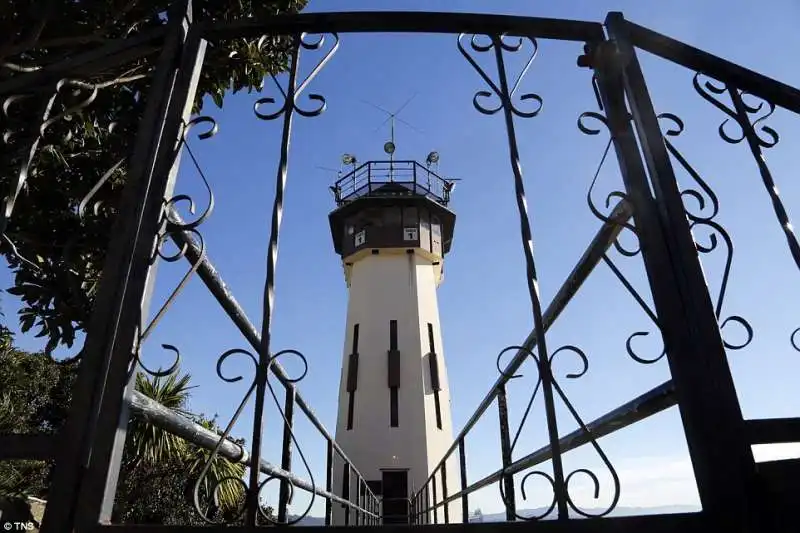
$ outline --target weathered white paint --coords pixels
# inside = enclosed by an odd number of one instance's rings
[[[336,433],[335,439],[367,480],[381,480],[381,470],[402,469],[409,471],[409,496],[423,484],[452,442],[453,434],[449,391],[436,292],[441,270],[441,259],[419,249],[410,254],[404,249],[381,249],[379,255],[361,253],[344,259],[348,264],[349,299]],[[397,320],[398,349],[400,353],[399,427],[390,427],[390,390],[388,386],[388,356],[391,320]],[[359,361],[352,430],[346,430],[348,405],[347,376],[355,323],[359,325]],[[430,382],[428,324],[432,324],[439,368],[442,429],[437,428],[434,395]],[[452,494],[460,489],[459,459],[456,454],[447,464],[448,493]],[[343,462],[337,457],[334,463],[333,492],[342,495]],[[461,503],[457,501],[449,506],[450,522],[461,522]],[[340,505],[334,505],[334,524],[344,524],[344,512]],[[442,495],[441,476],[437,476],[437,495],[440,502]],[[443,512],[440,508],[439,519],[443,524]]]

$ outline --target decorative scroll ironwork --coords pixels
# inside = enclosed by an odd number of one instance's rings
[[[525,484],[529,478],[535,476],[545,478],[553,487],[553,498],[545,511],[537,515],[525,517],[513,511],[515,517],[522,520],[534,521],[548,517],[557,506],[559,497],[564,498],[564,504],[583,517],[603,517],[613,511],[619,500],[621,488],[619,477],[614,467],[552,374],[552,365],[556,355],[562,352],[571,352],[578,357],[582,365],[579,371],[565,374],[567,379],[577,379],[585,375],[589,367],[589,359],[582,350],[572,345],[565,345],[555,350],[547,360],[541,360],[530,350],[523,346],[510,346],[501,351],[496,360],[498,372],[509,380],[522,377],[521,374],[507,375],[501,367],[500,360],[507,351],[522,351],[535,360],[539,376],[511,444],[511,451],[515,448],[534,401],[543,384],[542,375],[550,375],[552,386],[604,463],[608,469],[613,481],[614,489],[612,500],[609,506],[600,513],[587,512],[576,505],[569,493],[569,483],[576,474],[587,475],[593,482],[595,499],[599,498],[600,482],[595,473],[588,469],[582,468],[576,469],[565,477],[562,490],[553,477],[541,470],[534,470],[526,473],[520,484],[523,500],[526,500]],[[513,508],[507,498],[502,481],[499,483],[501,497],[507,508]],[[505,474],[507,467],[501,471]]]
[[[533,48],[531,55],[510,90],[508,82],[504,56],[505,52],[519,52],[525,39],[520,38],[516,43],[507,43],[502,35],[492,35],[488,44],[479,44],[477,34],[471,37],[470,46],[476,53],[494,51],[499,77],[499,85],[493,81],[466,49],[463,43],[465,35],[461,34],[457,41],[459,50],[491,89],[478,91],[473,99],[473,105],[481,113],[492,116],[503,109],[505,120],[520,223],[523,248],[527,269],[527,279],[537,341],[538,357],[526,349],[537,363],[539,379],[527,407],[521,424],[513,440],[512,448],[516,445],[520,432],[529,413],[534,399],[540,388],[543,392],[549,440],[552,451],[553,476],[540,471],[529,472],[522,480],[523,500],[525,496],[525,483],[530,476],[543,476],[550,481],[553,488],[553,501],[545,514],[532,519],[538,519],[549,514],[557,507],[559,518],[566,518],[570,507],[583,516],[591,516],[575,505],[569,494],[569,482],[575,474],[582,473],[589,476],[595,483],[596,492],[599,491],[599,483],[595,475],[587,470],[581,469],[564,476],[554,402],[553,390],[557,393],[581,426],[586,429],[577,413],[552,375],[552,360],[560,352],[566,350],[575,352],[584,362],[584,370],[569,377],[580,377],[588,368],[588,361],[582,351],[572,346],[567,346],[560,348],[548,356],[538,283],[533,251],[533,243],[519,153],[514,126],[514,117],[531,118],[538,115],[543,105],[542,97],[534,93],[524,93],[519,101],[534,101],[537,105],[530,111],[521,111],[512,100],[524,76],[528,71],[539,49],[536,40],[529,38]],[[597,516],[602,516],[614,509],[619,496],[619,481],[609,461],[595,441],[590,439],[603,460],[610,469],[615,480],[615,496],[610,509]],[[505,476],[501,476],[499,483],[501,495],[508,511],[522,519],[531,519],[517,515],[514,504],[508,501],[503,486]],[[500,99],[500,105],[491,108],[481,104],[480,99],[490,98],[493,94]],[[507,351],[518,347],[504,349],[497,360]]]
[[[604,223],[612,223],[615,225],[620,225],[636,237],[638,242],[638,238],[635,227],[632,223],[628,221],[621,223],[618,221],[613,221],[606,215],[602,214],[592,198],[592,194],[595,185],[606,159],[612,145],[613,139],[609,138],[600,161],[597,167],[589,188],[587,194],[587,203],[592,214]],[[598,135],[602,130],[597,128],[593,128],[584,123],[588,119],[592,119],[598,121],[608,132],[609,128],[607,120],[602,114],[591,112],[584,112],[579,116],[577,124],[580,131],[587,135]],[[608,210],[611,206],[611,200],[614,198],[627,201],[628,197],[626,193],[618,190],[615,190],[608,193],[605,200],[605,206]],[[633,250],[629,250],[623,247],[618,237],[613,243],[618,252],[627,257],[632,257],[638,254],[640,250],[637,243],[637,248]]]
[[[287,483],[286,491],[281,491],[281,506],[285,512],[287,498],[291,501],[295,488],[309,489],[305,482],[291,475],[291,472],[271,473],[265,480],[259,479],[263,412],[267,390],[278,407],[289,439],[297,444],[292,430],[292,416],[282,407],[268,378],[271,371],[288,386],[302,380],[308,370],[308,362],[301,353],[287,349],[273,354],[270,350],[276,262],[287,175],[288,147],[293,113],[306,117],[318,116],[326,107],[325,97],[311,93],[303,106],[298,99],[338,48],[338,36],[334,33],[335,45],[301,83],[297,84],[299,50],[321,50],[324,38],[320,35],[318,40],[307,40],[307,34],[293,34],[301,28],[322,32],[342,29],[344,31],[464,32],[485,31],[491,34],[481,38],[479,35],[472,36],[467,46],[462,33],[458,39],[458,48],[488,86],[489,90],[478,90],[473,97],[473,105],[481,114],[494,115],[502,111],[505,119],[537,345],[536,354],[531,348],[513,347],[537,361],[538,380],[512,444],[513,449],[520,439],[521,430],[541,389],[544,400],[550,444],[549,453],[552,453],[553,475],[540,471],[528,472],[522,480],[523,499],[528,478],[543,477],[552,484],[553,501],[543,516],[518,518],[525,520],[542,518],[557,509],[559,518],[566,518],[569,508],[583,516],[606,516],[616,505],[619,496],[619,478],[595,439],[600,438],[591,423],[589,427],[580,418],[553,375],[552,364],[555,356],[562,351],[572,352],[583,366],[566,376],[567,380],[581,377],[588,371],[588,357],[576,346],[566,345],[548,354],[544,333],[553,320],[543,317],[533,252],[533,243],[513,118],[533,118],[542,111],[542,97],[533,93],[518,94],[523,79],[535,58],[538,46],[533,36],[588,42],[584,65],[596,68],[600,76],[621,64],[599,67],[591,62],[610,59],[593,48],[604,38],[601,24],[501,16],[470,15],[470,14],[424,14],[425,13],[367,14],[306,14],[295,17],[277,17],[278,20],[201,20],[197,25],[191,20],[191,2],[176,4],[175,17],[168,17],[173,23],[150,35],[130,38],[131,45],[121,41],[84,54],[77,60],[73,57],[43,66],[1,64],[0,67],[30,74],[35,70],[42,71],[7,83],[0,119],[3,122],[3,143],[15,149],[13,174],[9,194],[2,200],[2,212],[0,213],[0,246],[8,246],[15,257],[33,268],[38,268],[35,263],[20,255],[11,239],[18,239],[6,233],[17,200],[36,174],[36,158],[49,142],[48,136],[60,135],[61,122],[94,103],[98,90],[108,85],[103,83],[94,85],[71,78],[85,76],[88,69],[99,65],[118,65],[146,53],[133,47],[156,42],[165,52],[159,62],[156,90],[147,96],[154,116],[141,131],[138,146],[151,147],[151,141],[162,147],[148,155],[148,149],[140,148],[148,165],[161,165],[170,158],[162,143],[175,141],[177,117],[182,115],[185,104],[193,98],[194,88],[189,88],[202,62],[202,54],[195,53],[201,37],[213,42],[216,39],[258,35],[264,22],[272,34],[292,34],[293,44],[290,63],[289,85],[283,87],[273,75],[274,82],[283,98],[260,98],[253,107],[257,117],[264,120],[284,119],[267,260],[262,327],[260,338],[232,299],[218,299],[242,330],[242,323],[248,324],[247,340],[254,346],[254,351],[228,350],[217,361],[217,374],[225,382],[241,381],[243,376],[232,377],[222,372],[222,364],[235,354],[246,354],[254,363],[253,381],[202,470],[200,479],[194,484],[194,507],[203,519],[213,523],[215,519],[200,501],[215,500],[224,483],[239,483],[247,498],[238,512],[239,517],[245,514],[248,527],[257,525],[257,520],[276,521],[263,513],[258,496],[269,482],[278,478]],[[114,328],[94,328],[99,334],[90,334],[95,359],[82,382],[91,386],[84,387],[77,403],[86,412],[77,412],[75,419],[85,418],[86,422],[76,422],[75,428],[67,434],[77,438],[69,439],[75,449],[64,455],[77,460],[65,461],[64,481],[57,484],[68,488],[80,488],[73,494],[70,489],[56,491],[58,495],[48,505],[51,523],[44,528],[55,531],[57,527],[81,528],[88,523],[94,525],[113,495],[98,494],[113,487],[114,481],[102,481],[101,478],[114,478],[116,474],[105,475],[119,466],[106,467],[116,459],[105,460],[106,452],[113,448],[113,441],[106,429],[112,428],[124,384],[120,378],[127,370],[129,341],[137,336],[140,346],[172,305],[188,281],[198,271],[205,282],[212,267],[206,257],[202,235],[197,231],[214,207],[214,194],[198,164],[199,171],[209,193],[208,207],[195,219],[185,222],[177,214],[175,220],[169,218],[169,213],[176,213],[180,203],[194,215],[194,200],[187,195],[180,194],[165,199],[154,188],[144,191],[142,198],[130,200],[141,200],[143,207],[135,212],[137,225],[144,220],[148,228],[142,240],[135,225],[122,236],[127,244],[114,247],[113,260],[119,263],[107,278],[109,316],[124,323],[127,333],[139,329],[133,336],[126,336],[123,343],[116,340],[112,332],[105,339],[102,332]],[[695,87],[700,94],[730,117],[720,126],[720,134],[727,143],[738,143],[747,139],[794,259],[800,268],[800,248],[761,152],[779,141],[776,131],[762,124],[773,112],[775,105],[752,105],[745,99],[746,94],[733,86],[708,83],[702,88],[695,77]],[[800,110],[796,92],[789,91],[783,85],[742,69],[737,70],[729,63],[661,36],[654,36],[650,30],[626,24],[619,14],[611,14],[607,27],[615,42],[604,42],[624,55],[632,50],[630,39],[634,45],[662,51],[658,54],[696,70],[698,64],[721,79],[736,80],[737,86],[746,87],[768,96],[783,106]],[[610,508],[597,515],[579,509],[570,495],[569,482],[579,474],[586,476],[595,484],[595,498],[599,491],[599,481],[593,471],[579,468],[565,476],[561,459],[564,439],[559,440],[554,408],[554,397],[559,396],[578,423],[586,442],[590,442],[608,467],[616,489]],[[752,329],[745,320],[735,315],[722,319],[721,311],[727,287],[733,253],[730,237],[714,219],[720,207],[711,189],[666,138],[666,148],[698,185],[680,192],[691,230],[708,232],[707,239],[695,240],[699,253],[710,253],[720,244],[720,239],[727,252],[722,282],[714,307],[719,329],[724,329],[732,321],[745,328],[747,340],[738,346],[725,342],[725,347],[736,349],[745,346],[753,337]],[[255,390],[254,419],[250,482],[234,477],[209,481],[209,468]],[[127,303],[138,304],[149,289],[145,288],[147,278],[147,260],[159,258],[170,262],[189,257],[192,265],[149,324],[145,326]],[[128,161],[121,159],[113,163],[116,156],[109,161],[110,165],[76,209],[81,218],[93,209],[96,214],[101,204],[96,201],[98,193]],[[632,72],[629,61],[625,67],[627,87],[620,84],[618,94],[623,102],[626,95],[637,117],[642,114],[641,105],[635,102],[642,94],[649,100],[644,85],[636,79],[630,84],[631,74],[640,75],[638,64]],[[504,55],[520,51],[526,39],[531,41],[533,52],[513,84],[508,81]],[[596,264],[602,258],[658,327],[657,317],[606,254],[607,245],[591,259]],[[301,377],[284,379],[278,359],[286,355],[299,356],[304,367]],[[496,81],[484,71],[467,49],[477,53],[494,52],[499,78]],[[592,198],[598,174],[609,152],[611,140],[605,150],[587,197],[591,212],[606,223],[615,221],[602,213]],[[675,374],[675,390],[683,390],[681,406],[691,414],[691,409],[696,408],[698,401],[686,401],[688,385],[695,385],[702,380],[693,382]],[[670,257],[683,265],[668,267],[666,279],[680,270],[697,275],[696,266],[681,256]],[[196,157],[186,142],[185,132],[194,124],[204,123],[212,127],[205,135],[216,129],[213,120],[203,117],[187,123],[179,151],[185,144],[188,155],[197,164]],[[166,370],[142,368],[154,375],[167,375],[178,367],[180,353],[177,347],[167,344],[161,346],[175,355],[175,363]],[[651,148],[657,144],[661,147],[657,128],[637,126],[644,130],[642,145]],[[649,333],[634,332],[626,343],[629,354],[640,362],[653,362],[662,358],[644,358],[633,349],[632,341]],[[355,505],[331,494],[330,488],[320,493],[364,513],[363,499],[356,495]],[[177,241],[184,238],[183,245],[179,244],[177,253],[168,254],[163,251],[167,236]],[[617,238],[613,244],[622,256],[635,257],[641,250],[623,247]],[[674,115],[662,115],[677,125],[664,134],[665,138],[678,135],[683,127]],[[34,126],[30,129],[20,128],[12,133],[10,123],[24,112],[24,125]],[[731,117],[742,128],[741,136],[733,136],[726,128]],[[627,202],[628,198],[625,192],[613,191],[605,199],[607,209],[613,197]],[[800,352],[800,328],[792,332],[789,342]],[[670,219],[670,228],[675,229],[674,221],[680,219],[680,201],[667,209],[679,215]],[[727,91],[733,103],[732,108],[722,104],[713,95],[721,95]],[[150,250],[139,245],[157,239],[155,257],[148,257]],[[8,94],[29,90],[35,84],[37,91],[46,91],[34,97],[25,93],[6,97]],[[628,222],[615,222],[638,238],[636,226]],[[136,274],[130,284],[125,274],[118,275],[133,265]],[[157,208],[163,208],[168,217],[157,227]],[[711,506],[706,507],[701,520],[717,517]],[[153,99],[170,97],[168,106],[152,105]],[[605,123],[605,119],[598,113],[585,113],[580,120],[591,117]],[[696,465],[710,456],[693,450]],[[337,444],[326,434],[329,458]],[[713,441],[706,435],[694,436],[694,444]],[[95,433],[100,436],[95,440],[92,425],[97,421],[107,422],[96,426],[106,428]],[[661,172],[648,160],[651,173],[656,179]],[[306,516],[314,501],[312,500],[304,514],[288,522],[292,524]],[[65,245],[65,257],[76,246],[77,241]],[[501,481],[500,490],[507,507],[515,507],[506,498]],[[195,241],[189,235],[199,238],[199,250],[189,249]],[[112,347],[107,356],[100,351],[108,341]],[[708,470],[724,468],[725,460],[710,466]],[[626,31],[614,33],[614,19]],[[529,36],[512,40],[504,32]],[[217,294],[228,294],[218,279]],[[512,476],[505,465],[499,477]],[[596,135],[600,130],[584,130],[579,121],[582,132]],[[182,47],[196,50],[192,53],[179,53]],[[462,483],[466,485],[466,467],[462,468]],[[655,118],[648,106],[646,120]],[[690,327],[680,323],[675,327],[688,331]],[[266,37],[257,46],[266,50]],[[436,500],[435,470],[433,481],[434,501]],[[304,453],[297,447],[307,470]],[[671,168],[664,179],[673,179]],[[110,527],[101,519],[101,530]],[[63,525],[68,516],[75,523]],[[107,313],[106,309],[99,309],[96,316]],[[91,456],[87,468],[82,459]],[[687,436],[694,432],[687,423]],[[248,455],[240,448],[242,461]],[[466,510],[466,492],[461,496]],[[500,103],[488,102],[496,96]],[[594,79],[596,96],[600,91]],[[646,226],[640,229],[644,240]],[[705,290],[705,286],[695,285],[698,290]],[[357,478],[360,487],[363,487],[363,479]],[[664,258],[672,252],[668,246]],[[158,181],[161,188],[167,180]],[[682,231],[679,237],[689,239]],[[168,139],[162,132],[169,130]],[[180,91],[175,92],[175,86],[180,85]],[[463,451],[463,436],[459,441]],[[641,156],[635,148],[637,160]],[[69,500],[60,494],[69,494]],[[304,405],[305,413],[312,417]],[[311,488],[315,488],[312,475]],[[635,54],[630,55],[636,64]],[[99,321],[100,325],[112,323]],[[599,248],[593,248],[592,256]]]
[[[603,222],[621,225],[636,237],[637,245],[635,249],[631,250],[624,248],[619,241],[619,236],[614,242],[614,246],[619,253],[626,257],[635,257],[641,251],[635,226],[628,222],[622,224],[601,213],[592,199],[592,193],[600,172],[605,161],[613,139],[610,137],[590,185],[587,195],[587,203],[594,216]],[[660,332],[658,321],[655,313],[607,254],[603,253],[602,259],[615,276],[630,294]],[[635,338],[650,336],[650,331],[634,331],[626,340],[626,351],[631,358],[640,364],[651,364],[659,361],[667,354],[664,347],[657,356],[644,356],[637,352],[633,344]],[[592,119],[597,121],[610,133],[606,117],[598,113],[592,112],[584,112],[579,116],[577,124],[581,132],[588,135],[598,135],[603,129],[587,126],[586,119]],[[618,190],[615,190],[607,194],[605,204],[608,209],[612,198],[618,198],[622,200],[628,200],[627,194]]]
[[[199,140],[212,138],[218,131],[218,125],[212,117],[200,116],[189,121],[184,127],[180,142],[176,148],[173,158],[173,166],[180,156],[181,149],[185,147],[208,193],[209,198],[207,207],[195,221],[185,222],[177,215],[176,206],[179,202],[188,202],[188,212],[195,214],[195,203],[191,196],[184,194],[174,195],[166,201],[163,216],[164,229],[159,236],[153,260],[160,258],[166,262],[173,263],[183,259],[188,249],[187,245],[182,246],[175,253],[168,255],[162,250],[174,232],[188,232],[196,236],[199,243],[199,256],[167,298],[148,324],[142,328],[134,355],[139,366],[147,373],[156,377],[166,376],[176,371],[180,364],[180,351],[172,345],[162,344],[163,348],[171,351],[176,355],[172,365],[166,369],[153,370],[143,363],[141,356],[141,349],[144,342],[172,305],[201,265],[206,253],[204,240],[197,228],[211,215],[214,205],[214,195],[210,184],[188,143],[189,132],[198,124],[206,124],[210,128],[197,134]],[[82,200],[80,209],[82,212],[93,196],[111,173],[107,172],[92,189],[88,195]]]
[[[722,309],[728,285],[734,250],[733,243],[727,231],[718,223],[713,220],[719,212],[719,202],[714,192],[676,147],[669,141],[668,137],[677,137],[684,131],[684,122],[677,116],[670,113],[663,113],[658,115],[659,119],[668,121],[672,124],[663,132],[665,145],[670,153],[694,180],[706,196],[711,207],[711,212],[705,215],[693,212],[684,202],[684,210],[690,222],[690,229],[694,235],[696,229],[704,229],[710,232],[708,236],[709,240],[707,245],[702,243],[695,237],[695,243],[699,252],[705,254],[709,254],[717,248],[719,241],[716,235],[720,236],[725,244],[726,254],[726,259],[715,305],[715,314],[719,323],[720,330],[724,331],[726,325],[732,322],[737,323],[745,329],[746,339],[742,344],[736,344],[729,342],[723,338],[723,342],[726,348],[734,350],[741,349],[749,345],[753,338],[753,330],[748,321],[737,314],[722,319]],[[697,189],[687,188],[680,193],[683,198],[695,198],[701,211],[705,208],[707,204],[702,194]]]
[[[219,523],[202,508],[200,492],[201,488],[208,485],[206,480],[209,470],[223,443],[227,442],[233,427],[258,386],[257,373],[255,371],[253,380],[231,419],[223,431],[217,444],[210,453],[193,487],[193,502],[196,510],[203,520],[211,524]],[[216,367],[216,372],[219,378],[228,383],[233,383],[243,380],[243,375],[231,377],[224,375],[222,368],[226,360],[230,357],[237,354],[245,355],[253,361],[256,370],[260,361],[249,351],[242,349],[232,349],[223,353],[218,359]],[[234,481],[241,484],[246,493],[254,493],[258,497],[266,485],[277,477],[272,475],[255,485],[250,485],[240,478],[224,478],[216,481],[208,491],[208,496],[214,497],[224,482]],[[311,485],[315,487],[313,474],[294,434],[271,384],[267,378],[266,384],[285,423],[289,428],[292,441],[295,445],[308,474]],[[283,355],[293,355],[300,358],[304,367],[301,376],[294,378],[288,376],[287,381],[291,384],[298,383],[306,376],[308,369],[308,363],[306,357],[301,353],[292,349],[288,349],[277,352],[269,358],[267,370]],[[290,525],[297,523],[308,514],[314,502],[315,494],[312,490],[311,500],[303,513],[289,521],[282,523]],[[258,516],[273,524],[279,524],[277,520],[265,513],[259,504],[257,510]],[[283,478],[289,485],[290,494],[289,499],[291,501],[295,486],[291,478]],[[239,518],[247,506],[246,502],[235,518]],[[250,469],[258,469],[258,464],[253,461]]]
[[[246,354],[254,363],[255,369],[253,381],[223,433],[220,442],[210,454],[194,487],[194,506],[204,521],[216,523],[200,505],[200,489],[207,485],[206,479],[211,463],[218,453],[220,444],[227,438],[245,406],[255,392],[255,401],[251,463],[249,482],[240,479],[232,480],[218,480],[207,492],[212,499],[220,489],[222,483],[232,481],[242,484],[246,495],[246,500],[238,516],[247,511],[246,521],[250,525],[256,525],[259,518],[271,523],[290,525],[298,523],[310,512],[316,498],[314,477],[292,429],[292,423],[287,417],[268,378],[273,364],[280,356],[293,355],[300,358],[304,366],[303,374],[297,378],[287,378],[287,386],[300,381],[307,374],[308,366],[306,357],[296,350],[288,349],[270,355],[271,322],[274,297],[275,271],[288,165],[288,147],[290,138],[292,117],[294,111],[305,117],[318,116],[326,109],[325,96],[311,93],[308,99],[319,103],[315,109],[303,109],[298,104],[298,98],[337,50],[339,43],[338,35],[333,34],[334,44],[301,83],[297,83],[300,50],[319,50],[326,39],[321,34],[317,40],[309,41],[305,33],[296,37],[291,57],[288,86],[285,90],[276,77],[271,76],[284,100],[276,111],[266,112],[261,110],[262,106],[278,103],[274,97],[262,97],[254,103],[254,114],[261,120],[273,120],[283,117],[283,129],[267,258],[267,271],[264,295],[263,322],[258,357],[245,350],[233,349],[222,354],[217,363],[217,374],[223,381],[230,382],[240,381],[242,376],[230,378],[223,375],[221,366],[233,354]],[[284,422],[284,427],[298,452],[308,474],[312,488],[310,502],[303,512],[286,521],[280,521],[266,514],[259,503],[261,493],[268,483],[278,478],[272,475],[260,481],[261,439],[265,394],[268,389]],[[288,485],[288,503],[293,499],[295,485],[290,476],[280,480]],[[205,213],[199,220],[189,225],[181,225],[179,229],[193,229],[205,217]],[[259,47],[267,40],[262,37]],[[186,196],[177,198],[186,201]]]
[[[762,100],[756,106],[745,101],[745,96],[754,98],[754,96],[731,85],[710,78],[701,84],[700,78],[702,74],[698,72],[693,78],[693,87],[698,94],[728,116],[719,126],[718,133],[723,140],[730,144],[737,144],[746,139],[751,153],[759,169],[763,184],[771,200],[774,212],[779,222],[796,265],[800,269],[800,245],[770,170],[764,157],[762,149],[767,149],[776,146],[780,140],[779,134],[772,128],[763,124],[775,111],[775,104]],[[731,118],[740,128],[742,133],[738,136],[732,135],[725,129]],[[732,109],[715,97],[727,93],[733,105]]]
[[[32,132],[27,114],[24,119],[17,117],[14,108],[19,107],[20,103],[31,100],[34,96],[27,94],[18,94],[9,96],[3,101],[2,108],[4,126],[3,133],[3,144],[12,146],[18,142],[26,142],[26,149],[15,180],[2,202],[2,209],[0,213],[0,236],[5,233],[19,195],[26,186],[28,178],[35,172],[34,163],[42,142],[54,124],[71,116],[90,106],[98,96],[98,86],[74,79],[62,79],[55,85],[55,90],[48,99],[40,103],[37,114],[39,123]],[[17,131],[11,129],[14,121],[20,122]],[[19,135],[26,130],[31,132],[27,135]]]
[[[723,319],[721,315],[724,299],[727,289],[733,257],[733,243],[726,230],[714,220],[719,211],[719,201],[713,190],[669,139],[680,135],[684,130],[684,122],[677,116],[670,113],[661,113],[658,118],[671,123],[663,133],[665,145],[670,154],[696,183],[699,189],[689,187],[680,192],[684,200],[684,210],[689,221],[691,230],[705,229],[709,232],[707,245],[694,238],[699,253],[708,254],[717,249],[719,243],[718,234],[724,243],[727,254],[720,286],[715,305],[715,311],[721,331],[731,322],[738,324],[745,330],[746,339],[738,344],[722,339],[726,348],[736,350],[746,347],[753,339],[753,329],[747,320],[737,315],[732,315]],[[603,254],[603,261],[631,295],[649,318],[660,331],[658,319],[655,313],[607,254]],[[636,331],[630,335],[626,341],[626,351],[631,358],[642,364],[651,364],[660,361],[666,354],[666,348],[662,348],[661,353],[655,357],[646,357],[637,352],[633,344],[634,338],[650,336],[648,331]],[[592,193],[600,171],[605,161],[612,140],[610,138],[590,185],[587,195],[587,202],[592,213],[603,222],[609,222],[609,217],[603,215],[594,203]],[[585,120],[590,118],[600,122],[608,131],[608,123],[603,115],[592,112],[585,112],[578,118],[578,127],[581,132],[588,135],[600,134],[601,128],[593,128],[585,124]],[[614,243],[617,250],[626,257],[634,257],[642,250],[638,247],[634,250],[623,249],[618,238]],[[627,195],[620,191],[612,191],[607,195],[605,204],[608,209],[612,198],[627,199]],[[692,210],[687,199],[692,199],[696,201],[699,211]],[[635,227],[625,222],[624,227],[636,235]],[[611,221],[619,226],[619,222]]]

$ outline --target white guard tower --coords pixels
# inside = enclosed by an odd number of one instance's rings
[[[432,151],[425,166],[415,161],[371,161],[358,166],[353,156],[346,155],[342,160],[354,169],[332,187],[338,206],[329,216],[335,250],[342,258],[349,297],[335,439],[365,478],[372,491],[382,497],[383,523],[409,523],[409,497],[419,489],[452,443],[452,421],[436,290],[442,280],[444,256],[450,249],[456,215],[446,208],[454,182],[441,178],[431,170],[439,155]],[[334,458],[333,493],[355,499],[357,486],[338,453]],[[450,495],[460,490],[458,453],[448,459],[446,484]],[[333,524],[355,523],[353,513],[346,513],[342,505],[333,504]],[[462,522],[459,500],[448,506],[450,522]],[[436,477],[437,495],[441,502],[442,480],[440,472]],[[438,508],[439,522],[443,523],[443,508]],[[391,155],[394,149],[388,142],[385,150]]]

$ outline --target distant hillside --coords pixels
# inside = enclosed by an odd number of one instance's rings
[[[668,506],[642,507],[618,507],[607,516],[628,516],[643,515],[687,513],[700,511],[699,507],[682,505],[672,505]],[[300,521],[296,526],[324,526],[324,517],[319,517],[307,516]],[[501,522],[505,521],[505,513],[482,514],[482,522]],[[529,516],[541,514],[547,509],[539,508],[537,509],[528,509],[517,511],[522,516]],[[591,512],[598,513],[603,511],[600,509],[587,509],[586,512]],[[570,516],[576,518],[582,517],[571,511]],[[474,516],[469,516],[470,522],[476,521]],[[552,511],[550,519],[555,517],[555,511]]]

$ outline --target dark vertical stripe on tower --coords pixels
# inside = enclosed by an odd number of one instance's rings
[[[400,378],[400,354],[398,350],[397,327],[397,320],[390,320],[390,345],[388,353],[388,385],[390,389],[390,427],[398,427],[399,423],[398,409]]]
[[[431,385],[433,391],[434,397],[436,421],[438,429],[442,429],[441,404],[439,394],[441,387],[439,375],[438,358],[435,349],[433,327],[432,323],[428,323],[429,357],[429,362]]]
[[[353,426],[354,403],[355,393],[357,388],[358,368],[359,356],[358,351],[359,329],[359,324],[355,324],[353,331],[352,352],[349,357],[348,366],[348,372],[346,388],[348,393],[348,408],[346,429],[351,430]]]

